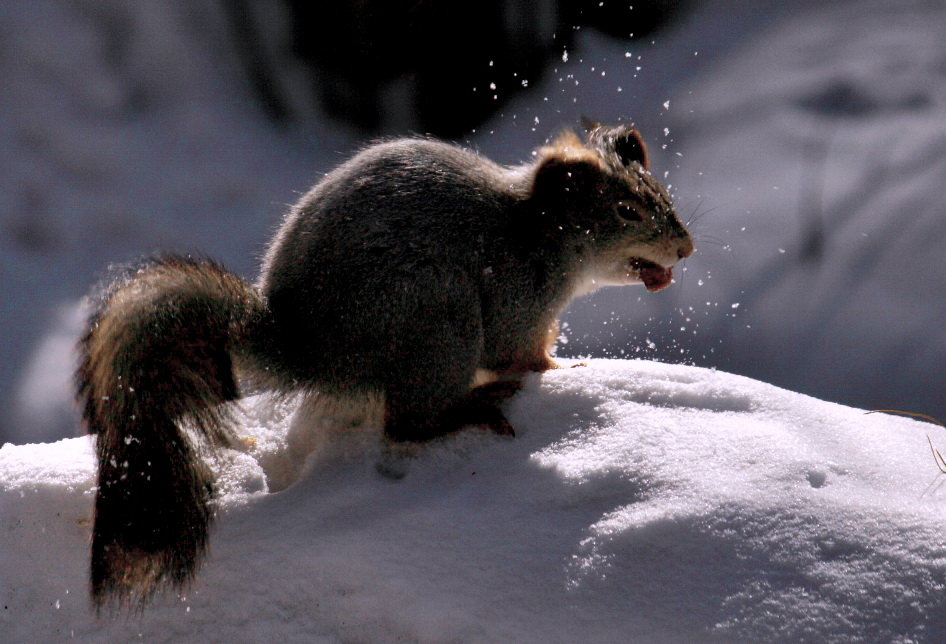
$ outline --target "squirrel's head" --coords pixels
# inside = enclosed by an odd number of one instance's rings
[[[584,274],[592,288],[612,284],[643,283],[649,291],[659,290],[671,284],[673,264],[693,253],[694,245],[686,229],[676,214],[667,191],[650,173],[647,148],[638,131],[629,125],[605,126],[585,121],[585,140],[569,131],[556,138],[551,145],[540,150],[534,172],[530,198],[547,231],[563,233],[575,250],[577,259],[585,266]]]

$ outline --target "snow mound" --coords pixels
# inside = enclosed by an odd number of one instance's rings
[[[92,454],[88,438],[0,448],[0,606],[0,627],[10,641],[46,641],[62,637],[97,640],[382,641],[787,641],[809,640],[934,641],[946,635],[946,549],[942,544],[946,514],[926,436],[935,427],[904,418],[872,415],[715,370],[638,361],[592,360],[587,366],[534,376],[506,408],[518,436],[511,440],[472,430],[425,447],[411,459],[407,476],[398,482],[378,475],[376,441],[328,437],[299,482],[278,494],[267,493],[266,464],[279,459],[295,402],[259,396],[245,401],[238,432],[250,448],[218,458],[223,510],[211,542],[211,557],[185,596],[164,595],[140,617],[94,619],[85,593],[93,478]]]

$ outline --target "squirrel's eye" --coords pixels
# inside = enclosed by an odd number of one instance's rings
[[[622,219],[629,222],[643,222],[643,217],[636,206],[629,202],[625,201],[620,201],[615,206],[615,210],[618,216]]]

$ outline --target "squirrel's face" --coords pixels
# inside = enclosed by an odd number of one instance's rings
[[[650,292],[660,290],[672,283],[672,266],[695,251],[688,232],[677,216],[668,193],[649,171],[646,147],[635,129],[628,127],[606,127],[586,123],[587,141],[583,142],[573,135],[560,138],[537,167],[533,195],[561,229],[573,235],[577,258],[584,266],[582,273],[589,290],[605,285],[643,283]]]
[[[584,213],[587,217],[588,231],[583,261],[588,263],[587,278],[599,285],[641,283],[650,291],[656,291],[669,286],[672,280],[672,268],[676,263],[694,252],[694,245],[686,229],[680,221],[664,188],[644,168],[632,168],[624,176],[615,178],[608,186],[601,188]]]

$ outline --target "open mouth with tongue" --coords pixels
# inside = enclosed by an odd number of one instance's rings
[[[655,292],[660,290],[670,285],[673,279],[671,267],[665,267],[651,261],[638,257],[633,257],[628,260],[628,263],[631,273],[637,275],[643,283],[648,291]]]

